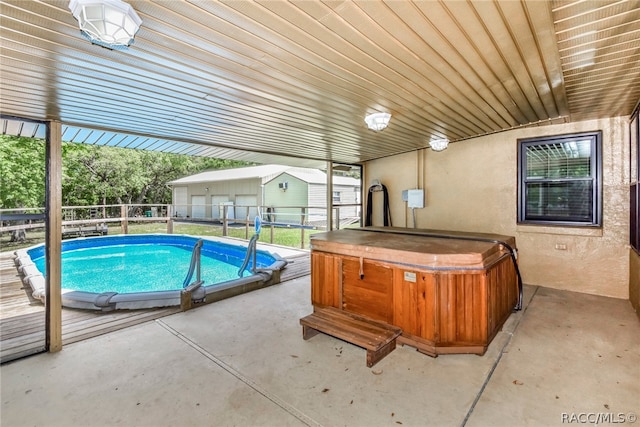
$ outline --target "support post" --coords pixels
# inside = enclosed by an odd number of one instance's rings
[[[274,238],[275,228],[273,222],[270,225],[270,243],[273,244],[274,242]]]
[[[222,234],[225,238],[228,234],[228,222],[227,218],[228,214],[228,207],[229,205],[224,204],[223,207],[222,229]]]
[[[327,177],[326,200],[327,225],[326,227],[327,231],[331,231],[333,228],[333,164],[330,160],[327,163],[327,171],[326,173]]]
[[[48,121],[46,128],[46,187],[45,192],[46,234],[45,238],[46,270],[46,280],[45,319],[46,329],[45,348],[50,352],[59,352],[62,348],[62,315],[61,292],[61,256],[62,234],[62,160],[61,123],[56,121]]]
[[[302,207],[301,210],[301,249],[304,249],[305,235],[305,228],[304,228],[306,217],[306,207]]]
[[[172,205],[168,205],[167,208],[167,219],[168,217],[167,224],[167,234],[173,234],[173,229],[174,225],[173,220],[173,212]]]
[[[128,234],[128,210],[126,205],[121,205],[121,214],[120,212],[121,220],[121,230],[122,234]]]
[[[249,212],[250,210],[249,206],[246,207],[245,227],[245,240],[249,240],[249,230],[250,214]]]
[[[188,290],[182,290],[180,294],[181,302],[181,311],[186,311],[191,309],[193,305],[192,304],[192,292]]]

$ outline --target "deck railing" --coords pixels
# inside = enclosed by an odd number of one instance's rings
[[[310,206],[279,206],[241,205],[226,203],[219,206],[205,209],[200,205],[140,204],[78,206],[66,206],[61,210],[63,238],[107,234],[154,233],[158,232],[211,235],[239,238],[249,240],[255,216],[260,215],[262,219],[263,235],[261,241],[269,243],[302,248],[308,248],[309,236],[315,232],[327,230],[326,207]],[[44,208],[23,208],[19,209],[0,209],[0,237],[3,242],[16,242],[29,236],[41,234],[44,242],[45,212]],[[357,204],[333,206],[333,229],[361,223],[361,206]],[[193,230],[201,225],[202,231]],[[186,233],[182,229],[189,229]]]

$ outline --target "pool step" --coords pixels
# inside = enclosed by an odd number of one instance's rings
[[[300,323],[303,328],[303,339],[307,340],[321,332],[343,340],[355,345],[366,349],[367,353],[366,366],[371,367],[396,348],[396,338],[403,332],[400,328],[341,310],[333,307],[322,307],[316,306],[313,313],[301,319]]]

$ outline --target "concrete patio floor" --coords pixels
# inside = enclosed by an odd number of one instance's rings
[[[38,355],[1,365],[1,426],[390,426],[549,426],[570,424],[621,423],[640,425],[634,417],[640,414],[640,323],[628,301],[529,286],[525,287],[525,309],[512,315],[484,355],[445,355],[434,359],[402,345],[370,369],[365,366],[365,350],[322,334],[304,342],[298,319],[310,313],[310,277],[305,277],[66,346],[60,353]]]

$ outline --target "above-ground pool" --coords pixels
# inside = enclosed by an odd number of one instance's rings
[[[279,272],[287,263],[279,255],[259,250],[245,262],[248,246],[180,235],[153,234],[149,235],[126,235],[84,238],[62,241],[62,304],[67,307],[104,310],[160,307],[184,304],[185,292],[195,302],[209,302],[246,292],[279,282]],[[45,249],[43,244],[27,250],[17,251],[16,263],[23,275],[23,279],[32,289],[34,298],[45,300]],[[200,284],[194,284],[197,279],[197,269],[189,274],[192,256],[196,246],[201,246]]]

